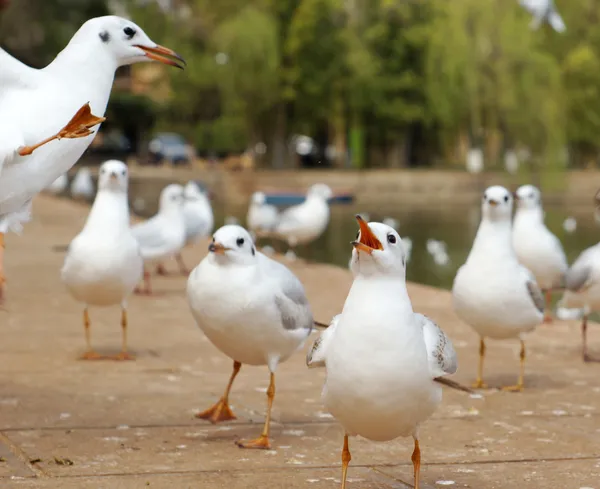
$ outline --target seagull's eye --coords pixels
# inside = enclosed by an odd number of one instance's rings
[[[387,237],[387,241],[391,244],[396,244],[397,240],[395,236],[393,234],[389,234]]]
[[[136,30],[131,27],[128,26],[123,29],[123,31],[128,38],[129,39],[133,38],[135,36],[136,32]]]
[[[125,176],[126,176],[126,170],[122,170],[122,175]]]
[[[484,194],[483,199],[483,201],[487,201],[488,199],[487,195]]]
[[[103,168],[101,169],[100,170],[100,174],[104,174],[105,173],[105,169]]]
[[[508,202],[509,200],[509,196],[507,195],[505,195],[504,200],[504,202]]]
[[[242,247],[244,243],[244,238],[238,238],[236,242],[236,243],[238,247]]]

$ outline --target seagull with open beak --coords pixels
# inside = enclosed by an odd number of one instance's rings
[[[419,489],[421,455],[418,430],[421,423],[430,417],[442,399],[441,383],[465,390],[457,384],[442,377],[457,370],[456,355],[450,340],[436,324],[425,316],[414,312],[406,289],[405,268],[406,259],[400,236],[392,227],[376,222],[368,223],[356,215],[360,229],[353,245],[351,268],[354,280],[341,314],[337,315],[315,343],[307,356],[307,366],[312,367],[324,366],[327,371],[326,382],[323,391],[323,400],[326,407],[344,427],[345,433],[342,454],[342,489],[346,488],[346,476],[350,459],[349,436],[359,435],[374,441],[387,441],[400,437],[413,436],[414,450],[412,456],[415,489]]]

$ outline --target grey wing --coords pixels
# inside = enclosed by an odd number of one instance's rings
[[[543,294],[536,281],[534,276],[529,269],[523,266],[520,266],[521,278],[525,280],[525,284],[529,295],[534,305],[539,312],[543,313],[545,308],[545,300]]]
[[[428,358],[431,376],[435,378],[450,374],[454,374],[457,370],[457,357],[451,341],[437,324],[429,318],[423,314],[415,313],[415,317],[422,327]]]
[[[579,292],[589,287],[592,274],[593,257],[596,252],[596,246],[583,251],[567,272],[565,276],[565,285],[567,289],[572,292]]]
[[[278,262],[272,260],[265,255],[259,252],[259,258],[262,262],[265,272],[271,279],[276,280],[279,287],[279,291],[275,296],[275,302],[280,314],[283,327],[287,330],[306,329],[311,332],[313,325],[313,317],[304,288],[298,278],[286,267]]]
[[[326,354],[328,346],[333,336],[341,315],[341,313],[333,317],[329,325],[320,335],[315,341],[307,354],[306,363],[309,368],[322,367],[326,366]]]

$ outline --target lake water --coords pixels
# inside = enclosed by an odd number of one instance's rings
[[[385,217],[391,217],[399,221],[399,235],[410,237],[413,243],[411,256],[407,269],[408,280],[433,286],[450,289],[457,270],[464,262],[468,254],[479,223],[480,211],[478,204],[470,206],[416,208],[412,207],[385,210],[339,204],[331,206],[331,221],[324,235],[307,247],[298,247],[297,254],[306,259],[347,267],[351,251],[350,243],[356,236],[358,226],[354,217],[358,213],[369,213],[371,221],[380,221]],[[546,206],[546,225],[561,240],[570,264],[582,250],[600,241],[600,226],[596,223],[591,206],[568,209],[556,206]],[[429,238],[445,241],[450,261],[446,266],[438,265],[427,251],[426,243]],[[577,223],[577,230],[570,234],[563,229],[563,221],[570,216],[576,217]],[[240,209],[233,214],[244,226],[246,209]],[[216,226],[222,225],[224,219],[223,214],[216,209]],[[278,251],[285,252],[287,246],[280,242],[275,244]]]

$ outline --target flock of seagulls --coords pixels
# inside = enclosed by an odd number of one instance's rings
[[[303,285],[288,267],[258,251],[250,231],[236,224],[227,224],[213,232],[214,220],[206,191],[193,182],[186,185],[170,184],[161,191],[158,214],[144,222],[131,226],[128,205],[128,168],[122,161],[106,161],[99,170],[98,190],[84,227],[68,247],[60,277],[70,294],[82,305],[86,347],[83,360],[104,358],[92,348],[90,307],[120,306],[121,313],[122,349],[114,360],[133,360],[127,345],[127,301],[143,279],[143,293],[151,293],[150,266],[161,268],[168,259],[177,258],[182,272],[187,270],[180,256],[182,249],[213,233],[206,257],[188,274],[187,298],[194,321],[214,346],[233,361],[232,374],[221,399],[196,417],[215,423],[236,419],[229,405],[230,391],[242,364],[266,366],[270,373],[264,429],[256,439],[237,442],[241,448],[264,449],[271,447],[270,428],[277,367],[305,344],[315,326],[326,327],[311,347],[306,359],[308,367],[324,367],[327,373],[322,395],[324,404],[343,427],[341,488],[345,489],[350,458],[349,437],[359,435],[377,442],[412,436],[414,488],[419,489],[421,460],[419,429],[441,403],[443,385],[466,392],[473,391],[447,378],[458,370],[457,357],[450,338],[431,319],[414,311],[405,285],[409,248],[393,226],[356,216],[359,230],[349,247],[353,283],[341,310],[327,325],[315,322]],[[64,175],[86,150],[103,119],[116,67],[151,60],[182,68],[185,62],[176,53],[151,41],[141,28],[126,19],[112,16],[88,20],[54,61],[42,70],[32,70],[0,49],[0,126],[3,136],[0,146],[0,285],[3,281],[3,235],[9,230],[17,231],[31,216],[31,199],[44,188],[65,185]],[[486,338],[521,340],[521,370],[517,383],[504,389],[517,392],[523,389],[526,352],[523,336],[543,322],[546,305],[543,292],[565,289],[564,301],[583,308],[584,360],[591,361],[586,345],[587,315],[600,305],[600,244],[585,250],[569,269],[558,242],[544,226],[539,190],[527,185],[515,193],[494,185],[483,194],[481,222],[468,259],[457,273],[452,292],[456,314],[480,335],[480,363],[475,387],[482,388]],[[263,194],[253,196],[248,217],[253,234],[285,240],[291,249],[316,239],[328,227],[331,189],[322,183],[311,186],[304,202],[280,213],[268,208]],[[448,255],[444,245],[431,240],[431,255]],[[82,197],[90,187],[84,172],[79,184]],[[519,205],[513,226],[512,213],[515,198]]]

